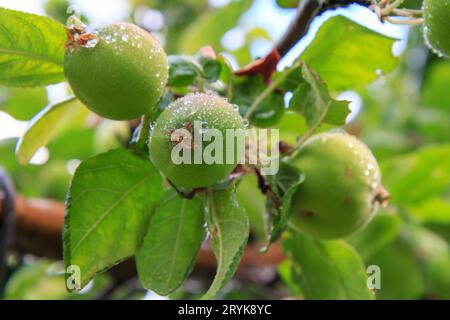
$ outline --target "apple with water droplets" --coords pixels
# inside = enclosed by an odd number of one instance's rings
[[[436,53],[440,56],[450,57],[450,38],[449,34],[450,28],[450,0],[424,0],[423,5],[424,28],[423,29],[425,39],[428,46]]]
[[[128,23],[119,23],[92,30],[75,19],[72,27],[68,28],[68,38],[64,63],[64,69],[65,75],[76,97],[91,110],[102,117],[114,120],[130,120],[152,112],[163,94],[168,77],[168,63],[166,54],[155,38],[141,28]]]
[[[174,184],[178,187],[189,189],[207,187],[227,177],[237,165],[245,149],[238,147],[238,139],[231,138],[231,134],[244,134],[245,122],[235,107],[225,99],[217,95],[202,93],[191,93],[175,101],[164,110],[156,121],[151,134],[149,147],[151,158],[156,167]]]
[[[380,169],[374,156],[367,146],[355,137],[343,132],[326,132],[311,137],[302,147],[290,162],[305,174],[305,179],[293,196],[292,205],[292,219],[293,227],[311,236],[321,239],[330,239],[343,238],[360,229],[370,221],[381,201],[387,196],[381,185]]]

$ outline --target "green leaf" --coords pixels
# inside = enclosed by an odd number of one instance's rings
[[[197,80],[201,80],[202,78],[211,83],[217,81],[221,75],[222,63],[219,61],[210,57],[206,56],[199,52],[196,56],[178,55],[173,55],[169,56],[169,76],[168,85],[174,87],[185,87],[194,84]]]
[[[64,80],[63,68],[64,52],[64,46],[66,39],[65,29],[63,25],[49,18],[23,12],[0,8],[0,19],[1,23],[0,34],[0,84],[8,86],[40,86],[57,83]]]
[[[399,249],[405,254],[413,255],[419,264],[424,275],[424,279],[428,292],[440,299],[450,299],[450,248],[448,243],[443,239],[434,233],[421,226],[410,224],[406,224],[402,229],[401,237],[399,239]],[[410,290],[406,293],[409,293],[413,290]],[[410,296],[405,297],[410,299]]]
[[[75,265],[80,268],[82,288],[97,273],[110,267],[114,264],[136,253],[141,244],[151,212],[163,197],[163,190],[161,177],[150,161],[141,158],[123,149],[116,149],[89,159],[81,164],[76,171],[67,197],[63,239],[64,243],[64,261],[66,266]]]
[[[280,167],[278,173],[272,176],[267,176],[266,179],[280,201],[281,207],[278,208],[276,204],[271,199],[267,199],[266,208],[268,216],[268,227],[269,231],[268,244],[265,249],[268,249],[269,245],[278,240],[282,233],[287,227],[289,219],[291,215],[291,206],[292,198],[300,185],[304,180],[304,175],[295,168],[283,162],[280,162]]]
[[[282,8],[296,8],[298,5],[302,0],[276,0],[277,5]]]
[[[344,125],[346,118],[350,112],[349,107],[349,101],[341,101],[331,98],[327,86],[314,71],[310,69],[307,65],[303,64],[301,68],[301,72],[303,80],[298,86],[293,93],[293,96],[290,102],[290,108],[295,111],[301,114],[305,117],[307,123],[310,128],[317,128],[320,124],[325,123],[337,125]]]
[[[201,299],[213,299],[217,294],[230,279],[234,274],[237,268],[249,235],[249,225],[248,218],[245,211],[240,207],[235,198],[235,191],[234,186],[224,190],[207,191],[205,207],[206,211],[206,219],[210,235],[210,239],[211,247],[217,259],[217,268],[216,275],[209,289]]]
[[[437,255],[427,264],[426,268],[426,272],[427,278],[429,283],[430,291],[433,295],[440,299],[450,300],[450,272],[449,274],[450,267],[450,253],[449,249],[446,253]]]
[[[47,102],[47,96],[45,87],[39,87],[37,88],[0,88],[0,109],[6,112],[16,119],[25,121],[28,120],[46,106]]]
[[[81,294],[69,293],[65,288],[65,282],[63,269],[63,265],[59,262],[55,262],[44,259],[36,259],[36,261],[24,264],[9,277],[6,285],[4,299],[7,300],[85,300],[94,299],[111,285],[111,279],[106,275],[96,278],[90,290]]]
[[[205,238],[204,217],[204,209],[201,199],[195,198],[191,200],[181,198],[173,191],[167,194],[152,216],[149,227],[142,246],[136,256],[137,269],[141,283],[146,288],[152,290],[161,295],[167,295],[171,293],[179,287],[191,271],[202,242]]]
[[[62,132],[46,146],[52,158],[57,158],[66,160],[77,159],[83,161],[98,153],[102,153],[113,148],[101,150],[94,148],[94,133],[98,132],[99,128],[98,126],[97,131],[93,131],[92,128],[72,128],[69,130],[62,129]],[[117,144],[114,149],[119,147]],[[72,147],[67,148],[68,145]]]
[[[178,87],[183,86],[187,86],[192,84],[202,72],[201,67],[193,58],[189,56],[179,55],[172,55],[168,57],[169,61],[169,76],[168,85]]]
[[[234,83],[234,89],[232,102],[240,107],[241,114],[244,115],[254,102],[267,86],[264,83],[262,77],[258,76],[250,76],[248,77],[236,77]],[[257,110],[252,115],[249,120],[252,125],[263,128],[272,126],[280,120],[285,112],[283,95],[277,92],[271,92],[259,105]]]
[[[392,52],[392,46],[395,40],[368,29],[342,16],[336,16],[325,22],[321,27],[313,41],[300,57],[302,60],[318,73],[327,84],[331,91],[341,91],[359,88],[375,80],[380,72],[384,74],[391,72],[395,67],[397,61]]]
[[[294,263],[290,259],[286,259],[280,263],[278,267],[278,275],[283,283],[289,288],[291,294],[297,297],[301,298],[303,294],[300,285],[301,279],[300,274],[301,276],[301,269],[299,265]]]
[[[400,217],[391,213],[379,212],[365,228],[350,236],[347,240],[350,244],[354,246],[361,255],[365,261],[382,248],[395,240],[400,229],[401,221]]]
[[[280,140],[292,145],[296,143],[300,133],[308,132],[308,128],[306,123],[306,119],[297,113],[296,113],[291,110],[287,110],[284,114],[281,120],[277,123],[277,127],[279,130]]]
[[[210,83],[217,81],[220,77],[222,66],[221,62],[215,59],[205,56],[200,56],[199,55],[198,60],[202,67],[203,71],[203,78],[209,82]]]
[[[446,194],[450,188],[450,162],[442,159],[450,159],[450,144],[437,145],[429,146],[408,154],[392,158],[382,162],[380,166],[383,174],[383,181],[385,186],[392,196],[392,202],[407,205],[417,204],[428,199]]]
[[[298,232],[294,231],[283,243],[284,248],[289,258],[301,266],[300,283],[306,299],[374,299],[374,294],[371,290],[367,288],[367,277],[364,265],[360,257],[354,249],[342,240],[332,241],[321,241],[310,238]]]
[[[252,2],[251,0],[233,0],[227,5],[221,8],[215,9],[205,13],[197,19],[187,28],[184,31],[179,38],[179,51],[186,54],[193,54],[202,47],[206,45],[210,45],[217,51],[222,51],[221,38],[226,32],[237,24],[239,18],[250,6]]]
[[[382,299],[390,300],[395,299],[405,299],[407,300],[420,298],[424,290],[424,286],[422,276],[417,262],[411,254],[402,250],[397,244],[392,244],[382,249],[369,259],[368,265],[375,265],[380,268],[381,280],[381,289],[377,292],[377,296]]]
[[[70,99],[54,104],[48,106],[36,115],[30,122],[26,131],[17,143],[16,152],[17,161],[23,165],[27,164],[32,157],[39,148],[46,145],[55,135],[61,127],[65,118],[69,117],[78,108],[83,105],[75,98],[70,98]]]
[[[424,83],[422,91],[422,103],[426,106],[434,107],[444,109],[442,110],[450,111],[450,93],[448,89],[448,83],[450,83],[450,64],[446,59],[441,61],[437,61],[432,64],[427,68],[427,72]]]
[[[265,202],[266,198],[258,187],[258,182],[256,176],[252,174],[248,174],[243,177],[239,182],[237,189],[237,200],[240,205],[244,208],[249,218],[250,225],[252,233],[256,235],[262,239],[266,239],[266,228],[264,216],[265,208]]]
[[[424,201],[419,204],[407,206],[409,212],[422,223],[427,223],[448,225],[450,228],[450,215],[448,214],[450,211],[450,201],[447,199],[436,197],[432,197]]]

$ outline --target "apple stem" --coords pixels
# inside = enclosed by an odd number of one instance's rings
[[[384,19],[383,20],[388,22],[392,24],[401,25],[410,25],[410,26],[423,24],[424,20],[423,18],[408,19],[402,20],[397,19],[387,16],[382,18]]]
[[[381,8],[380,12],[382,17],[390,15],[393,11],[401,5],[403,4],[404,0],[395,0],[395,1],[389,4],[387,4],[387,6],[383,8]]]

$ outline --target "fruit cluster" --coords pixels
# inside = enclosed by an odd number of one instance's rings
[[[164,92],[168,78],[168,61],[164,50],[150,34],[132,24],[120,23],[93,30],[75,20],[73,26],[68,29],[68,40],[66,45],[65,74],[75,94],[90,110],[107,119],[120,120],[129,120],[145,115],[152,116]],[[376,160],[368,148],[356,138],[344,133],[332,132],[315,135],[305,143],[296,156],[288,161],[305,175],[305,179],[292,199],[293,226],[312,236],[327,239],[345,237],[368,223],[376,210],[380,187],[380,172]],[[242,156],[234,146],[230,151],[223,140],[219,143],[222,147],[221,161],[213,163],[194,161],[196,149],[204,150],[217,141],[202,138],[199,143],[192,138],[199,135],[205,138],[212,129],[225,137],[227,129],[245,130],[245,122],[240,115],[238,107],[231,104],[225,99],[214,94],[192,93],[174,101],[161,113],[152,126],[148,145],[152,162],[171,183],[178,188],[190,190],[209,187],[228,178]],[[181,147],[191,161],[183,163],[174,162],[174,150]],[[232,162],[226,162],[232,152]]]

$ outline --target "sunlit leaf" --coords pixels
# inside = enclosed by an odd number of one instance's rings
[[[66,40],[65,30],[63,25],[49,18],[23,12],[0,8],[0,19],[1,23],[0,34],[0,84],[10,86],[40,86],[60,82],[64,80],[63,68],[64,50],[64,44]]]
[[[350,101],[341,101],[331,98],[327,86],[314,71],[304,64],[301,67],[302,80],[294,91],[292,99],[290,101],[290,109],[302,114],[305,118],[307,123],[310,128],[317,128],[323,123],[327,123],[337,125],[344,125],[346,118],[350,112],[349,105]]]
[[[16,156],[19,162],[24,165],[28,163],[29,161],[39,148],[46,145],[55,135],[61,127],[66,117],[69,117],[72,112],[76,112],[76,109],[82,107],[82,105],[76,98],[71,98],[62,102],[50,105],[37,114],[30,122],[26,131],[18,142],[16,149]]]
[[[415,152],[392,158],[381,163],[381,167],[383,175],[383,182],[391,194],[393,203],[411,204],[418,203],[427,199],[439,195],[443,195],[450,190],[450,162],[442,159],[450,159],[450,145],[445,144],[426,147]]]
[[[393,55],[392,50],[392,46],[395,40],[368,29],[342,16],[336,16],[325,22],[321,27],[313,41],[304,52],[301,56],[301,59],[317,72],[326,83],[331,91],[341,91],[359,88],[375,80],[381,74],[386,74],[392,71],[396,65],[396,60]]]
[[[95,274],[136,253],[143,239],[151,213],[163,197],[163,190],[161,177],[150,161],[141,158],[123,149],[117,149],[94,157],[82,163],[76,170],[67,199],[64,226],[64,261],[66,266],[74,265],[80,267],[81,287],[84,287]]]

